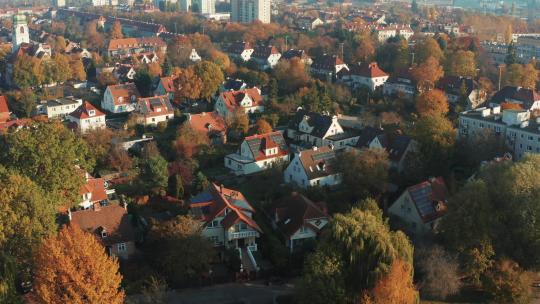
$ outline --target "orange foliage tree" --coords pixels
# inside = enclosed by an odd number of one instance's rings
[[[416,104],[416,108],[419,115],[423,117],[428,116],[443,116],[447,114],[449,110],[448,100],[444,92],[437,89],[436,89],[425,92],[418,96]]]
[[[256,123],[255,129],[257,134],[262,134],[269,133],[273,131],[272,127],[267,121],[263,119],[259,119]]]
[[[413,283],[411,266],[407,263],[400,259],[394,261],[388,274],[376,284],[371,293],[372,303],[381,304],[410,304],[415,303],[418,296],[418,294]]]
[[[38,303],[102,303],[119,304],[124,303],[124,292],[119,289],[122,278],[117,261],[106,254],[105,249],[98,241],[96,237],[74,226],[62,228],[58,235],[45,239],[35,255],[36,268],[34,297]]]
[[[434,57],[429,57],[426,61],[417,66],[413,67],[411,72],[413,77],[417,81],[419,88],[430,88],[444,75],[444,71],[438,60]]]

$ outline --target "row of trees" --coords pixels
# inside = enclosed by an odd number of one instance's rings
[[[46,85],[64,82],[71,79],[78,80],[86,80],[86,72],[81,60],[70,60],[67,56],[57,53],[50,59],[40,59],[24,54],[17,58],[13,67],[13,80],[16,85],[21,88],[35,87],[41,85]]]

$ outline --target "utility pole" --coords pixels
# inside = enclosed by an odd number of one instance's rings
[[[341,55],[341,59],[344,60],[344,43],[340,43]]]

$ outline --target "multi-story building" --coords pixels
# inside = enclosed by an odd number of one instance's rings
[[[271,23],[271,0],[231,0],[231,21],[235,22],[244,23],[251,23],[258,20],[263,23]]]
[[[82,99],[77,99],[72,96],[51,100],[41,101],[36,107],[36,115],[46,115],[48,119],[59,118],[65,118],[69,114],[76,110],[80,106],[82,105]]]
[[[540,118],[531,118],[531,112],[527,110],[517,109],[508,109],[501,111],[501,106],[496,106],[491,108],[481,108],[461,113],[459,117],[459,136],[463,138],[480,135],[487,130],[499,135],[506,145],[508,149],[512,151],[515,159],[520,159],[527,153],[540,153]]]
[[[144,37],[140,38],[132,38],[110,39],[107,49],[107,55],[110,57],[128,57],[133,54],[150,53],[156,53],[165,54],[167,49],[167,44],[161,39],[157,37]]]
[[[215,0],[193,0],[193,7],[197,7],[197,12],[201,13],[202,14],[214,14],[215,12]]]

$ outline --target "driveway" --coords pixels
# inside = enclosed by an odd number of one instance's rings
[[[273,304],[276,296],[293,293],[293,288],[291,285],[275,286],[267,286],[259,282],[252,282],[250,283],[234,283],[218,285],[197,289],[189,289],[178,291],[172,291],[168,293],[168,303],[175,304],[198,304],[202,303],[207,304]],[[128,298],[135,302],[138,296],[135,295]]]

